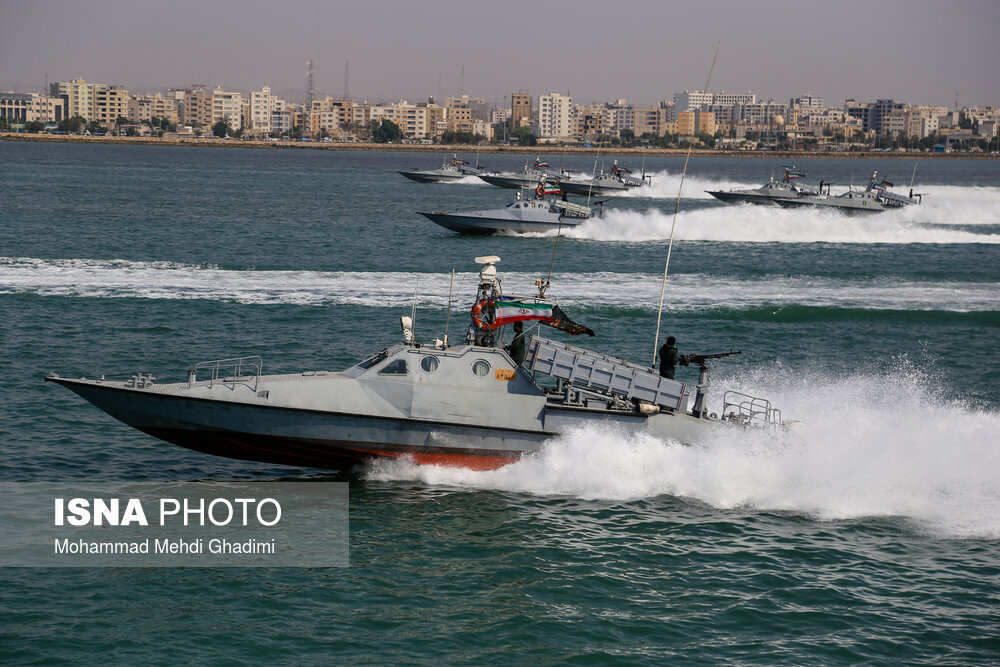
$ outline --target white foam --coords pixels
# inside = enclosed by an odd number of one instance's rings
[[[722,509],[744,508],[801,513],[823,520],[847,520],[871,517],[907,517],[928,530],[950,536],[1000,538],[1000,440],[1000,415],[941,400],[928,389],[926,380],[904,367],[885,375],[861,375],[835,379],[790,377],[768,370],[741,386],[722,378],[714,386],[741,389],[757,395],[768,393],[785,414],[805,421],[805,431],[797,438],[722,428],[709,442],[690,447],[640,434],[629,435],[606,426],[586,427],[550,440],[540,453],[494,471],[473,471],[399,461],[372,466],[366,473],[372,479],[416,481],[473,490],[488,489],[537,495],[622,500],[649,498],[666,494],[688,498]]]
[[[868,215],[846,215],[836,211],[812,209],[787,209],[776,207],[748,205],[721,205],[681,211],[677,216],[675,240],[764,243],[935,244],[1000,244],[1000,234],[977,232],[958,228],[954,225],[1000,224],[1000,197],[996,206],[984,206],[982,211],[970,213],[964,205],[958,213],[952,204],[928,204]],[[642,211],[623,210],[608,206],[603,218],[595,218],[562,232],[565,237],[607,242],[640,242],[669,240],[674,212],[653,208]]]
[[[0,258],[0,293],[31,293],[43,295],[106,298],[200,299],[253,304],[344,305],[410,307],[415,297],[419,306],[446,309],[451,276],[445,273],[282,271],[233,270],[165,262],[138,262],[119,260]],[[668,280],[667,309],[674,312],[724,308],[741,310],[765,307],[806,306],[888,310],[1000,311],[1000,284],[993,282],[907,281],[774,275],[752,280],[733,281],[729,277],[698,274],[676,274]],[[551,295],[570,306],[633,308],[654,311],[659,301],[661,275],[604,272],[554,275]],[[536,274],[502,273],[507,293],[533,294]],[[461,308],[476,282],[476,273],[456,273],[454,308]]]

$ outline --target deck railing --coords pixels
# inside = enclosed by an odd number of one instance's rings
[[[213,387],[216,382],[220,382],[226,387],[234,391],[237,385],[245,386],[256,392],[259,379],[262,373],[262,358],[258,356],[250,356],[201,362],[188,372],[189,387],[198,382],[198,371],[210,371],[209,388]]]

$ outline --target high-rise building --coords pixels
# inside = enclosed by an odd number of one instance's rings
[[[276,98],[271,94],[271,90],[269,86],[265,86],[259,91],[251,91],[249,95],[249,128],[266,133],[271,131],[271,117],[276,108]]]
[[[233,131],[239,130],[243,127],[242,120],[242,93],[226,91],[218,87],[212,92],[212,124],[224,119]]]
[[[557,93],[539,96],[538,113],[538,119],[539,137],[552,138],[566,138],[571,136],[572,130],[570,119],[570,111],[572,104],[572,98]]]

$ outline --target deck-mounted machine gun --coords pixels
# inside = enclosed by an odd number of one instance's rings
[[[696,365],[699,367],[699,380],[696,388],[697,392],[695,402],[692,411],[692,415],[698,417],[705,417],[705,403],[707,395],[707,391],[710,384],[708,377],[708,368],[705,362],[709,359],[722,358],[742,353],[742,351],[731,351],[711,354],[689,354],[679,356],[678,360],[681,366]]]

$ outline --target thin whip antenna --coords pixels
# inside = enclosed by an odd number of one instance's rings
[[[911,177],[910,189],[912,190],[913,185],[915,177],[915,172],[917,167],[917,163],[916,160],[914,166],[913,171]]]
[[[413,298],[411,312],[411,331],[415,331],[415,316],[417,305],[417,296],[419,285],[419,279],[415,285]]]
[[[446,319],[446,323],[444,335],[444,343],[447,347],[448,341],[448,334],[450,322],[450,318],[452,303],[454,283],[455,269],[453,268],[451,272],[451,281],[449,293],[448,304]]]
[[[653,357],[651,365],[655,367],[662,313],[666,282],[668,274],[680,201],[689,158],[693,147],[693,142],[689,142],[689,146],[686,155],[677,196],[668,246],[668,251],[662,281],[653,351]],[[711,67],[706,81],[705,92],[709,90],[711,77],[713,72],[721,44],[721,40],[717,46]]]

